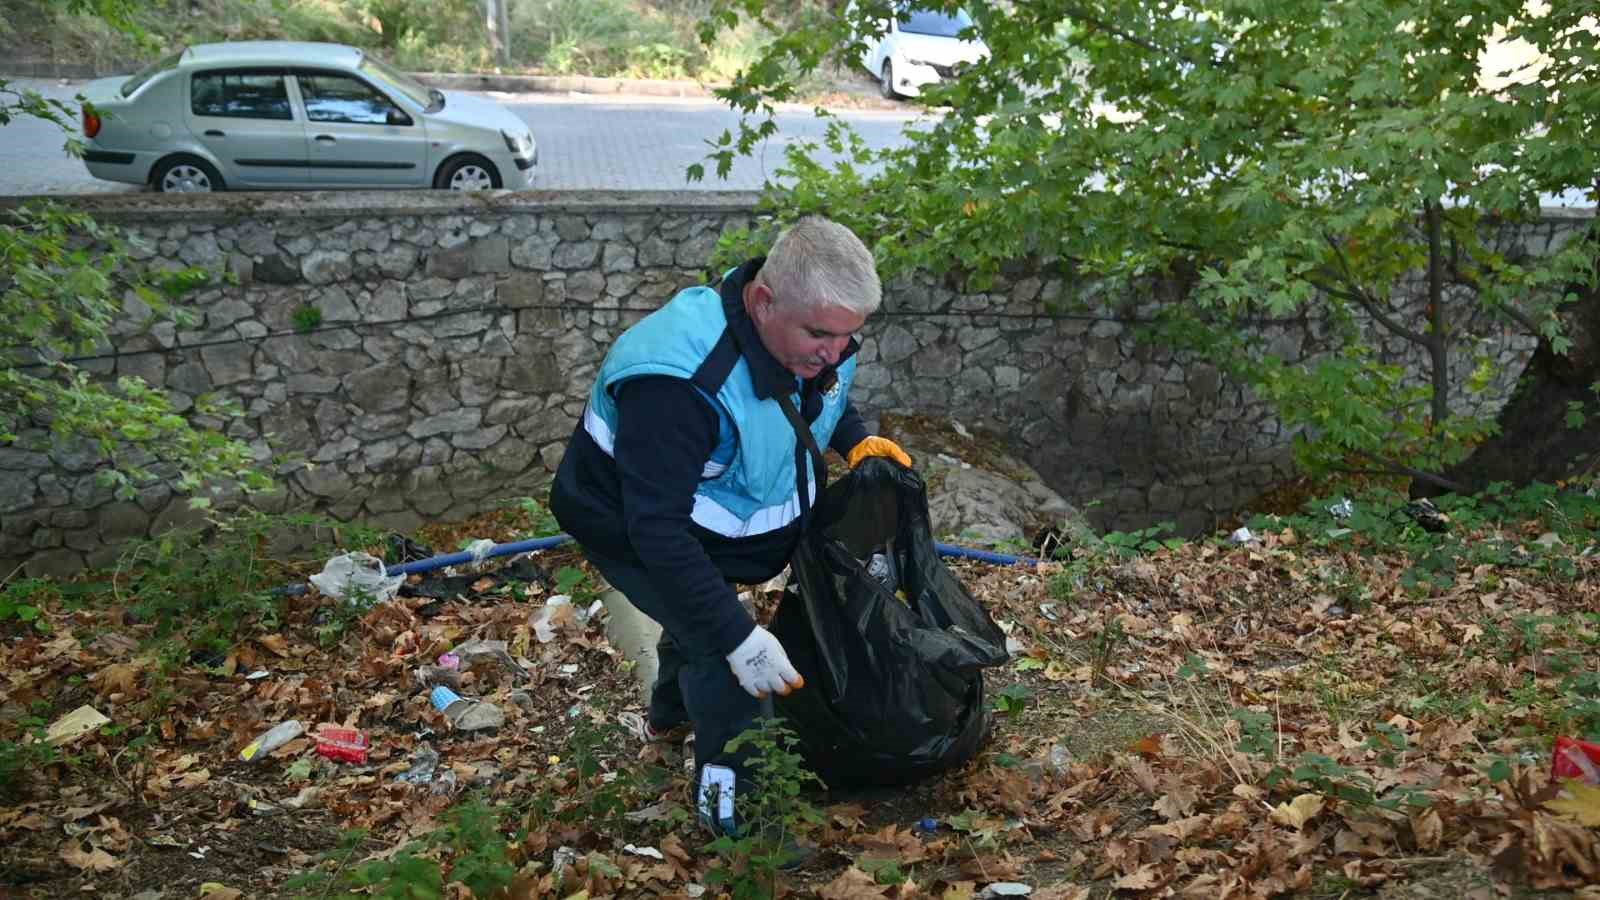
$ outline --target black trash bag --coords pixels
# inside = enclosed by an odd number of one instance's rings
[[[831,786],[907,783],[961,764],[974,755],[986,733],[987,713],[981,669],[1008,661],[1004,635],[982,607],[939,558],[931,532],[925,485],[915,473],[882,459],[870,459],[827,490],[792,561],[792,579],[770,628],[806,681],[805,688],[775,699],[775,710],[796,733],[806,764]]]

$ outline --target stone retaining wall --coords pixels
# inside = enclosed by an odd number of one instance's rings
[[[283,490],[255,502],[270,509],[310,508],[405,530],[431,519],[462,517],[545,488],[580,412],[595,370],[613,336],[684,287],[703,281],[719,234],[750,223],[752,194],[684,193],[457,196],[426,193],[180,196],[130,195],[84,198],[83,207],[124,229],[150,266],[208,266],[231,272],[238,282],[195,297],[204,322],[192,332],[149,322],[141,303],[130,297],[115,345],[82,365],[103,375],[135,375],[167,389],[182,408],[211,392],[239,400],[245,414],[216,425],[253,446],[264,463],[283,453],[300,459],[275,465]],[[1127,320],[1149,314],[1154,300],[1086,314],[1053,313],[1071,286],[1060,275],[1034,271],[981,293],[961,293],[928,276],[888,284],[885,306],[864,328],[855,402],[869,416],[886,408],[942,414],[1006,437],[1065,495],[1105,527],[1130,528],[1169,518],[1189,533],[1202,529],[1288,474],[1288,434],[1260,405],[1206,363],[1134,340]],[[38,428],[0,454],[0,568],[27,559],[30,572],[62,572],[111,560],[116,543],[190,519],[186,503],[163,484],[148,485],[134,501],[117,501],[92,478],[96,459],[81,448],[53,447]],[[1497,360],[1502,377],[1490,393],[1462,401],[1496,409],[1533,344],[1526,337],[1495,332],[1482,348]],[[1315,320],[1270,325],[1272,347],[1292,358],[1325,350],[1327,335]],[[1553,221],[1525,239],[1544,247],[1574,225]]]

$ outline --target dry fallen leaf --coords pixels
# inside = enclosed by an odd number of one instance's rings
[[[1149,890],[1158,886],[1162,880],[1157,865],[1152,863],[1143,865],[1136,871],[1123,876],[1117,879],[1112,883],[1112,888],[1120,890]]]
[[[1299,830],[1308,821],[1321,812],[1325,802],[1322,796],[1308,793],[1299,795],[1289,802],[1280,804],[1271,811],[1270,818],[1272,822]]]
[[[1443,830],[1443,823],[1436,809],[1429,809],[1412,819],[1412,825],[1418,848],[1429,851],[1436,849],[1440,846]]]
[[[1546,802],[1545,807],[1554,812],[1572,817],[1585,827],[1600,827],[1600,786],[1590,786],[1580,780],[1574,779],[1565,783],[1564,792],[1573,795],[1569,798],[1564,796]]]
[[[287,639],[281,634],[272,634],[258,637],[257,641],[274,654],[280,657],[286,657],[290,655]]]
[[[831,882],[820,889],[817,895],[824,900],[850,900],[861,897],[885,897],[885,888],[877,884],[875,877],[853,866],[843,872]]]
[[[97,847],[86,852],[80,842],[74,840],[59,852],[61,858],[79,870],[91,872],[106,872],[118,868],[123,862]]]

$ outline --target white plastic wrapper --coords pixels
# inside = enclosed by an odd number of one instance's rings
[[[363,552],[341,554],[329,560],[322,571],[310,577],[310,582],[324,594],[352,605],[369,606],[394,599],[405,578],[401,575],[389,576],[382,560]]]

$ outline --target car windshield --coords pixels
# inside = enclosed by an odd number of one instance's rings
[[[432,105],[432,96],[428,89],[409,76],[394,69],[371,55],[364,54],[358,67],[359,71],[389,90],[403,95],[423,109],[429,109]]]
[[[123,97],[129,97],[152,78],[161,73],[176,68],[183,51],[178,52],[162,58],[136,73],[121,86],[120,92]]]
[[[901,12],[899,20],[901,32],[943,37],[956,37],[963,29],[972,25],[972,20],[965,10],[958,10],[954,16],[941,12],[911,8]]]

